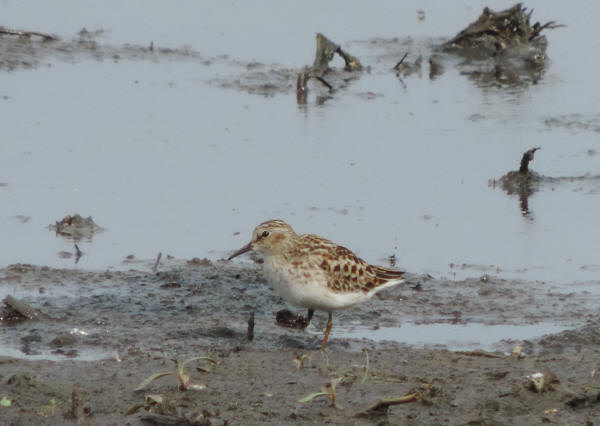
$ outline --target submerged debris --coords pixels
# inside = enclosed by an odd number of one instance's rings
[[[524,152],[521,160],[519,169],[515,171],[510,171],[505,175],[498,179],[492,179],[488,181],[488,185],[494,188],[499,185],[508,195],[518,194],[521,211],[524,216],[528,216],[530,212],[528,206],[528,198],[536,192],[542,184],[555,184],[579,181],[587,181],[600,182],[600,175],[592,175],[588,173],[577,176],[546,176],[529,169],[529,164],[534,158],[534,153],[542,148],[536,147]]]
[[[344,72],[355,72],[363,69],[359,59],[345,51],[337,44],[330,40],[321,33],[317,33],[316,38],[316,52],[315,59],[312,66],[306,68],[298,75],[297,82],[297,97],[298,103],[306,103],[306,99],[308,92],[307,84],[310,79],[313,78],[319,81],[331,91],[333,91],[333,86],[324,79],[324,75],[330,72],[329,62],[333,59],[335,54],[338,54],[345,62]]]
[[[91,239],[95,232],[103,231],[103,229],[94,222],[91,216],[85,218],[78,214],[72,215],[74,216],[68,215],[60,221],[58,221],[53,225],[49,225],[48,228],[55,231],[57,235],[73,239],[75,242],[83,238]]]
[[[530,45],[534,44],[540,49],[540,53],[544,53],[547,43],[545,36],[541,35],[541,30],[562,27],[553,21],[541,25],[538,21],[533,25],[529,24],[533,10],[529,11],[520,2],[512,7],[503,11],[495,12],[486,7],[478,19],[456,35],[453,39],[444,44],[444,50],[459,52],[467,49],[476,50],[482,55],[487,56],[495,55],[498,51],[502,51],[513,47]]]
[[[566,129],[572,132],[588,131],[600,133],[600,115],[596,114],[591,116],[583,116],[585,115],[574,113],[576,114],[564,114],[544,120],[544,123],[550,128],[561,128]],[[589,154],[593,154],[595,150],[590,150]]]
[[[519,170],[509,172],[496,181],[495,179],[489,183],[495,187],[497,182],[507,194],[518,194],[520,202],[521,212],[525,215],[529,215],[528,198],[538,189],[534,186],[541,181],[542,176],[536,172],[529,169],[529,164],[534,158],[535,151],[542,149],[539,147],[535,147],[525,152],[522,157]]]
[[[396,72],[396,76],[399,78],[406,77],[414,73],[420,73],[422,64],[422,56],[417,57],[417,59],[412,63],[406,60],[408,53],[405,53],[398,63],[393,68]]]
[[[330,40],[320,33],[319,32],[316,36],[317,47],[315,60],[311,69],[310,70],[313,75],[321,75],[321,76],[330,71],[329,63],[333,58],[336,53],[342,57],[345,62],[345,66],[344,70],[350,72],[362,70],[362,65],[358,59],[352,55],[344,51],[341,47]]]
[[[57,61],[72,63],[85,59],[91,59],[99,61],[109,60],[115,62],[123,60],[147,60],[156,61],[161,59],[185,61],[193,61],[206,66],[210,64],[210,60],[202,56],[198,53],[186,47],[178,48],[169,48],[159,47],[152,44],[150,49],[147,44],[142,45],[130,44],[115,46],[101,43],[96,40],[104,34],[104,30],[89,31],[84,28],[70,39],[59,38],[53,35],[38,32],[4,28],[0,26],[0,72],[9,72],[24,69],[35,69],[46,65],[50,66]]]
[[[535,83],[540,79],[546,63],[547,38],[540,33],[545,29],[551,29],[563,26],[551,21],[543,25],[537,22],[531,26],[530,20],[533,10],[529,11],[519,3],[504,11],[496,12],[486,7],[479,18],[457,34],[454,38],[440,46],[444,52],[458,54],[466,58],[463,73],[470,76],[485,85],[497,84],[508,85],[517,85],[530,82]],[[470,60],[483,61],[475,64]]]
[[[17,37],[28,39],[32,37],[40,37],[44,41],[54,41],[58,40],[58,37],[48,34],[34,31],[30,31],[17,29],[10,29],[0,26],[0,36],[3,35],[19,36]]]
[[[509,172],[498,180],[502,188],[509,194],[520,194],[524,192],[532,193],[533,192],[531,187],[533,183],[540,181],[541,175],[534,171],[529,169],[529,164],[534,158],[535,151],[542,149],[539,147],[535,147],[525,152],[522,157],[519,170]]]
[[[511,171],[499,179],[504,189],[509,193],[517,193],[521,186],[533,181],[539,180],[540,176],[539,174],[529,169],[529,163],[534,159],[534,155],[536,151],[541,149],[541,147],[534,147],[524,153],[521,159],[519,171]]]

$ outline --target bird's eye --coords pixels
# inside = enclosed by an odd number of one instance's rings
[[[268,231],[263,231],[262,233],[262,237],[264,238],[269,236],[270,234],[270,232]]]

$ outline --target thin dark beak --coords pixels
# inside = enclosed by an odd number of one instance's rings
[[[242,254],[252,250],[252,246],[251,242],[247,244],[230,256],[227,260],[230,260]]]

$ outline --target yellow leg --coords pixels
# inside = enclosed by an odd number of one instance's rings
[[[325,351],[326,346],[328,339],[332,326],[332,312],[328,312],[328,321],[323,341],[321,347],[321,351]]]

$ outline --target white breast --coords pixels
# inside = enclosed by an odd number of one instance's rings
[[[361,291],[349,293],[332,292],[327,286],[325,271],[312,269],[309,278],[305,277],[302,272],[294,268],[289,268],[288,264],[279,261],[277,257],[271,256],[264,259],[263,269],[266,279],[274,288],[277,293],[287,302],[295,306],[324,311],[330,311],[347,307],[366,300],[371,297],[373,293],[367,295]]]

